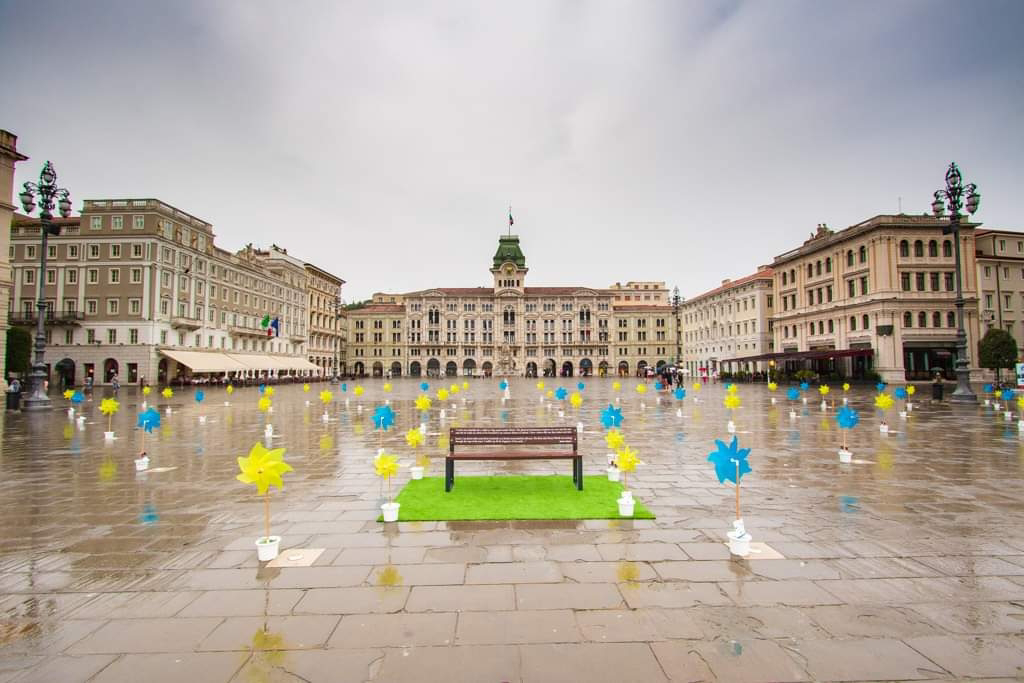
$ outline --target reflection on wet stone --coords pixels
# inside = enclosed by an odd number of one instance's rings
[[[541,404],[534,381],[510,380],[511,399],[502,403],[496,380],[472,380],[440,424],[437,401],[429,414],[424,452],[431,458],[427,477],[441,474],[448,426],[460,425],[560,426],[584,422],[580,445],[587,474],[603,473],[608,457],[598,412],[619,397],[624,433],[645,464],[629,476],[630,489],[658,516],[656,520],[458,521],[377,524],[381,486],[371,466],[379,444],[400,458],[394,491],[404,486],[415,458],[403,435],[421,422],[413,403],[421,379],[393,380],[389,395],[369,379],[359,400],[337,388],[327,424],[318,401],[307,408],[301,386],[279,386],[274,397],[274,447],[284,447],[297,469],[274,502],[272,528],[282,536],[281,551],[325,548],[312,567],[273,568],[256,562],[253,540],[262,533],[262,508],[235,478],[238,457],[264,435],[255,388],[238,388],[227,407],[216,389],[208,389],[202,426],[188,388],[177,392],[169,416],[159,398],[162,426],[147,441],[149,471],[134,471],[141,436],[130,408],[113,417],[116,442],[104,444],[97,399],[82,403],[83,428],[64,414],[4,416],[0,513],[6,541],[0,549],[0,678],[12,671],[22,680],[118,680],[178,669],[190,680],[333,680],[334,662],[350,665],[360,681],[424,680],[424,670],[448,680],[539,680],[613,671],[654,680],[778,680],[1015,677],[1023,665],[1024,509],[1021,504],[1024,439],[989,407],[959,409],[919,400],[910,419],[893,423],[889,438],[879,436],[870,387],[848,392],[862,423],[847,435],[855,461],[841,465],[835,457],[840,431],[816,405],[791,423],[786,405],[773,406],[763,385],[741,385],[737,423],[754,471],[743,480],[744,521],[756,540],[775,552],[733,557],[723,542],[732,520],[732,489],[718,484],[705,458],[728,421],[719,384],[702,387],[701,402],[636,394],[630,378],[616,394],[609,379],[589,378],[578,415]],[[460,463],[459,477],[496,473],[563,474],[557,461]],[[382,434],[368,418],[385,397],[397,414],[395,427]],[[547,388],[575,390],[576,380],[548,380]],[[138,402],[125,387],[122,406]]]

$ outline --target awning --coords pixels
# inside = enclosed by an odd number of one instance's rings
[[[271,370],[300,371],[318,371],[318,367],[304,358],[295,356],[276,356],[261,354],[227,354],[240,364],[239,370],[267,371]]]
[[[206,373],[211,372],[231,372],[244,370],[247,368],[226,354],[217,352],[190,351],[180,350],[166,350],[160,349],[161,354],[189,368],[194,372]]]
[[[767,360],[776,361],[785,360],[830,359],[850,357],[870,357],[874,355],[874,351],[871,347],[861,349],[835,349],[800,351],[788,351],[764,354],[753,356],[728,359],[720,362],[749,362]]]

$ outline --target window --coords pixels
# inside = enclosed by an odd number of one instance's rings
[[[947,327],[951,328],[956,327],[956,316],[954,312],[947,312],[947,319],[946,321]]]
[[[848,250],[847,253],[847,266],[851,268],[854,264],[854,254],[852,250]]]
[[[934,272],[930,274],[930,285],[931,291],[939,291],[940,287],[940,273]]]
[[[143,258],[143,244],[139,243],[132,243],[132,258]]]
[[[946,291],[954,291],[954,284],[953,273],[944,273],[944,283]]]
[[[25,258],[28,260],[32,260],[36,258],[36,247],[32,245],[25,246]]]
[[[24,284],[34,284],[34,279],[35,271],[31,269],[27,269],[22,272],[24,273],[23,278]]]
[[[87,343],[95,343],[96,340],[95,331],[94,329],[87,329]]]
[[[993,306],[993,295],[986,293],[985,296],[985,307],[990,310]]]
[[[134,215],[133,218],[133,229],[140,230],[144,228],[145,220],[144,216],[140,215]]]
[[[102,229],[102,216],[92,216],[90,222],[90,230],[98,230]]]
[[[916,286],[917,291],[925,291],[925,273],[919,272],[915,274]]]
[[[107,344],[113,344],[117,343],[117,328],[111,328],[107,330]]]
[[[98,259],[100,255],[100,246],[97,244],[89,244],[89,250],[88,257],[91,259]]]
[[[1011,295],[1009,294],[1004,294],[1004,309],[1010,309],[1012,308],[1011,299]]]
[[[862,245],[859,249],[859,263],[867,263],[867,253],[866,246]]]
[[[857,327],[857,320],[855,316],[851,316],[849,320],[849,327],[850,331],[856,331]]]
[[[933,312],[932,317],[932,326],[937,328],[942,326],[941,313],[939,312]]]
[[[138,332],[139,332],[137,328],[129,328],[129,344],[138,344],[139,336]]]
[[[852,279],[847,281],[848,287],[848,296],[851,298],[856,296],[856,282]]]
[[[77,284],[78,280],[77,279],[78,272],[77,269],[72,268],[65,270],[66,276],[66,284],[70,284],[72,285]]]
[[[64,343],[65,345],[69,345],[73,344],[74,336],[74,330],[70,329],[65,330]]]
[[[953,256],[952,242],[949,240],[943,240],[943,256],[948,258]]]
[[[864,314],[862,317],[862,329],[866,330],[870,328],[870,319],[868,314]]]
[[[111,268],[109,272],[109,284],[120,284],[120,268]]]
[[[110,315],[117,315],[119,312],[119,299],[115,298],[108,298],[107,301],[107,313]]]
[[[907,240],[901,240],[899,244],[899,256],[904,258],[909,257],[909,244]]]
[[[827,325],[829,334],[834,333],[834,321],[831,319],[829,319]]]
[[[782,284],[785,286],[787,283],[787,274],[788,273],[784,272],[782,274]]]
[[[142,268],[130,268],[130,282],[134,284],[138,284],[142,282]]]
[[[47,251],[47,259],[57,259],[57,247],[54,245],[49,245]]]
[[[141,299],[133,298],[129,300],[129,310],[130,314],[135,315],[139,315],[141,312]]]
[[[913,324],[913,316],[911,312],[905,312],[903,316],[903,328],[911,328]]]
[[[924,246],[922,240],[916,240],[914,243],[914,257],[924,257]]]
[[[49,285],[56,284],[57,278],[55,269],[47,269],[46,274],[46,284]]]
[[[85,301],[86,305],[86,314],[93,315],[97,314],[98,308],[97,299],[89,299]]]
[[[863,276],[860,278],[861,292],[862,295],[868,295],[868,276]]]
[[[812,264],[808,263],[807,266],[807,276],[809,280],[814,275],[813,268]]]
[[[68,245],[68,258],[74,260],[79,258],[79,249],[78,245]]]
[[[927,313],[922,311],[918,315],[918,326],[923,328],[927,327]]]
[[[901,291],[910,291],[911,289],[910,274],[904,271],[901,275]]]
[[[162,330],[161,332],[160,330],[160,344],[162,345],[166,345],[167,343],[167,332],[166,330]]]
[[[112,230],[123,230],[123,216],[117,215],[119,216],[111,216],[111,226]]]
[[[1006,246],[1005,240],[1001,239],[1000,241],[999,239],[999,250],[1001,251],[1005,251],[1005,244]]]

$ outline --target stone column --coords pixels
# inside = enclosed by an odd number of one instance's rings
[[[11,220],[16,207],[13,203],[14,191],[13,185],[14,181],[15,163],[29,159],[17,151],[17,136],[5,130],[0,130],[0,363],[5,365],[8,322],[9,303],[12,285],[12,272],[9,260],[10,230]],[[0,388],[6,389],[6,366],[0,372]]]

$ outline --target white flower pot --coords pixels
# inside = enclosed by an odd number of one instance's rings
[[[134,460],[136,471],[143,471],[147,470],[150,462],[148,456],[143,456]]]
[[[776,403],[777,402],[775,397],[771,397],[770,401],[771,405],[775,405]]]
[[[390,401],[389,399],[385,399],[385,405],[390,405]]]
[[[442,420],[446,419],[446,411],[443,407],[440,411],[440,415],[439,416],[441,420]]]
[[[421,434],[426,435],[427,430],[427,426],[426,423],[421,423],[419,427],[419,430]]]
[[[544,397],[543,395],[539,397],[539,402],[542,403],[544,402]]]
[[[608,467],[606,471],[608,480],[614,482],[620,481],[620,470],[616,467]]]
[[[1001,407],[999,402],[994,402],[996,403],[993,403],[994,410],[998,411],[1001,410]]]
[[[382,514],[384,522],[396,522],[398,519],[400,504],[391,502],[393,503],[385,503],[381,505]]]
[[[984,406],[989,406],[990,404],[990,399],[986,399],[988,398],[984,399]]]
[[[736,427],[733,421],[729,420],[727,424],[727,429],[728,433],[735,433],[736,429]]]
[[[230,407],[231,404],[230,401],[224,401],[223,405],[225,406],[223,407]]]
[[[620,497],[621,499],[629,501],[634,501],[631,491],[625,491],[625,490],[621,492]]]
[[[802,400],[803,404],[807,406],[808,400],[806,397],[803,397]]]
[[[310,401],[306,399],[304,403],[305,407],[309,407],[310,405]]]
[[[844,396],[842,400],[842,401],[844,405],[848,404],[848,398]]]
[[[112,431],[105,431],[104,433],[104,437],[105,441],[113,441],[115,437],[114,436],[114,432]]]
[[[423,478],[424,470],[424,466],[411,466],[410,468],[411,478],[414,480],[420,480]]]
[[[328,422],[329,420],[329,413],[325,412],[322,415],[322,421],[324,422]]]
[[[73,407],[69,407],[67,413],[68,418],[72,420],[74,419],[75,414],[75,410]]]
[[[683,417],[682,409],[681,408],[677,408],[676,415],[678,417]]]
[[[146,410],[148,406],[148,402],[144,400],[141,404],[141,408],[142,410]]]
[[[908,413],[913,411],[913,403],[908,401],[906,404],[906,409]]]
[[[207,419],[208,418],[204,415],[200,415],[199,417],[198,415],[199,423],[201,424],[205,424]]]
[[[278,556],[281,537],[276,535],[268,537],[262,537],[256,540],[255,544],[257,549],[259,562],[268,562],[274,559]]]
[[[823,399],[820,405],[820,410],[822,411],[826,411],[827,409],[827,402]]]
[[[640,405],[641,410],[645,410],[646,406],[644,402],[641,402]]]
[[[172,412],[172,408],[169,406],[167,406],[165,410],[165,414],[170,415]]]
[[[578,422],[576,427],[577,431],[578,434],[582,434],[584,430],[584,426],[582,422]]]
[[[1012,412],[1010,411],[1005,411],[1004,414],[1004,420],[1007,421],[1011,421],[1013,416]]]
[[[656,402],[659,406],[661,403],[661,398],[659,395],[656,399]]]
[[[564,418],[565,414],[564,410],[560,410],[558,411],[558,415],[560,418]]]
[[[906,419],[907,417],[907,413],[904,409],[904,411],[899,411],[899,415],[901,419]]]
[[[273,436],[273,428],[272,424],[269,424],[265,426],[265,428],[264,433],[265,437],[269,438]]]
[[[730,538],[728,545],[730,552],[734,555],[741,557],[747,557],[750,553],[750,538],[748,533],[747,538],[738,538],[736,539]]]
[[[617,501],[619,514],[623,517],[632,517],[634,513],[635,501],[631,499],[619,498]]]
[[[880,424],[879,429],[880,433],[884,434],[888,434],[889,428],[887,424],[883,423],[884,424]]]
[[[852,459],[852,452],[848,450],[844,449],[839,449],[838,454],[840,463],[851,463]]]
[[[789,416],[790,420],[795,420],[797,416],[796,411],[794,410],[790,410]]]

